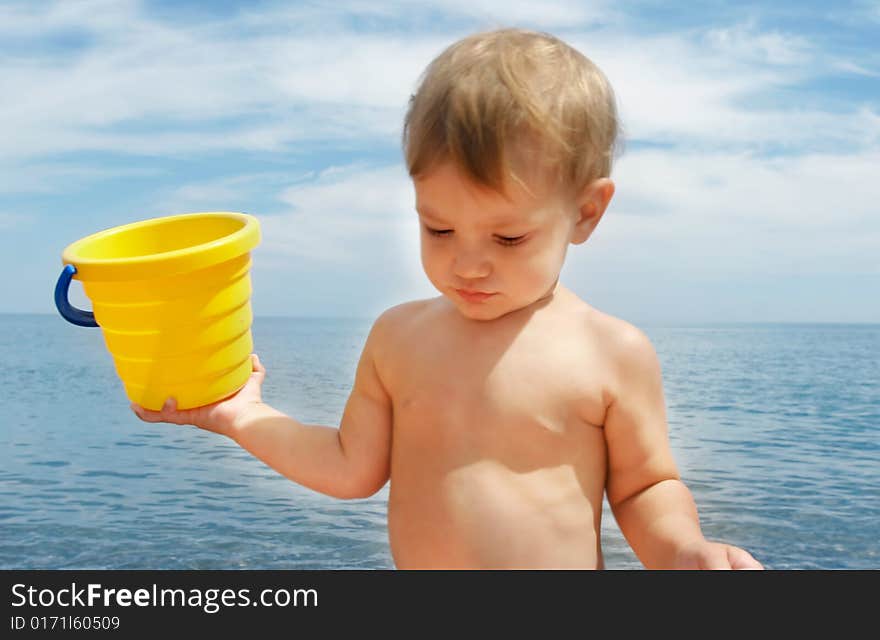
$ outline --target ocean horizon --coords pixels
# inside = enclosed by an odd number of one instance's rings
[[[132,414],[99,330],[74,327],[52,313],[0,313],[0,343],[9,363],[0,374],[8,395],[0,438],[0,569],[290,569],[393,568],[387,541],[386,508],[388,486],[365,500],[338,501],[287,481],[227,439],[189,427],[143,424]],[[746,548],[769,569],[880,569],[880,357],[880,323],[735,323],[663,324],[640,326],[654,343],[663,368],[671,444],[683,479],[695,496],[705,536]],[[269,371],[263,391],[266,402],[306,423],[338,425],[372,318],[256,316],[252,330],[257,352]],[[606,503],[601,527],[605,560],[608,569],[636,569],[642,567],[623,538]]]
[[[868,321],[798,321],[776,320],[763,320],[759,321],[730,321],[672,322],[668,321],[643,323],[636,321],[631,321],[640,328],[701,328],[739,326],[773,326],[780,325],[803,326],[842,326],[865,327],[880,327],[880,322]],[[343,315],[314,315],[292,314],[255,314],[254,319],[318,320],[367,321],[372,322],[376,317],[367,315],[362,316],[349,314]],[[32,312],[26,311],[0,311],[0,316],[35,316],[61,319],[57,312],[53,311]]]

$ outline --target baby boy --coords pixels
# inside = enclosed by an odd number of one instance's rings
[[[652,345],[640,329],[591,307],[558,281],[569,244],[583,244],[597,227],[615,191],[610,175],[618,129],[614,94],[602,72],[578,51],[548,34],[505,29],[469,36],[451,45],[428,66],[406,113],[403,142],[406,164],[414,185],[424,271],[441,296],[388,308],[374,323],[365,344],[339,428],[304,424],[262,403],[260,388],[267,373],[255,354],[251,381],[234,396],[206,407],[179,412],[171,399],[159,413],[132,406],[141,420],[193,425],[227,436],[290,480],[342,500],[371,496],[389,481],[388,528],[392,555],[398,568],[602,568],[600,521],[605,495],[626,540],[647,568],[762,568],[746,550],[703,538],[693,497],[680,478],[669,445],[660,367]]]

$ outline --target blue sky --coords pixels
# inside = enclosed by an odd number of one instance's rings
[[[509,25],[552,32],[582,51],[606,71],[618,95],[626,146],[613,171],[618,193],[592,239],[571,249],[561,279],[591,305],[640,325],[770,321],[880,323],[880,1],[826,2],[537,2],[514,0],[275,2],[86,1],[0,2],[0,219],[2,286],[0,312],[53,313],[52,293],[64,246],[95,231],[140,219],[185,212],[219,210],[247,211],[260,218],[265,241],[254,253],[254,311],[259,315],[372,317],[403,300],[436,295],[420,268],[412,189],[400,158],[400,128],[406,102],[426,64],[448,44],[470,32]],[[85,308],[89,303],[75,284],[71,300]]]

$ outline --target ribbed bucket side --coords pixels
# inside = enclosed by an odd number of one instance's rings
[[[250,255],[246,254],[206,268],[159,278],[116,282],[84,281],[83,286],[93,305],[96,320],[102,329],[107,347],[114,359],[116,370],[126,389],[129,399],[149,409],[159,410],[167,397],[176,397],[180,409],[206,405],[232,394],[244,385],[251,373],[252,335]]]

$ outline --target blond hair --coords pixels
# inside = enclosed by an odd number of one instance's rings
[[[619,128],[614,93],[604,74],[584,55],[550,34],[517,29],[502,29],[470,35],[451,45],[429,64],[419,81],[417,92],[411,97],[404,124],[403,149],[409,174],[415,179],[431,170],[437,162],[451,161],[474,183],[503,192],[508,177],[525,186],[537,172],[556,183],[552,186],[578,191],[597,178],[610,176]]]

